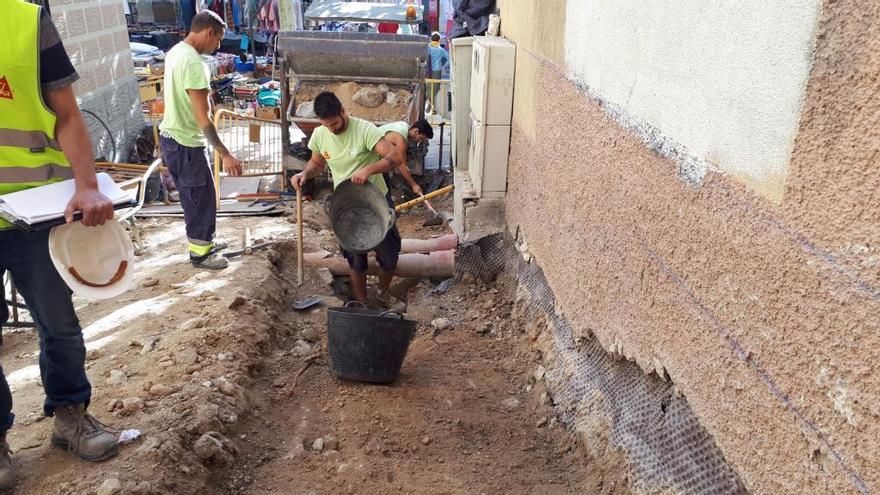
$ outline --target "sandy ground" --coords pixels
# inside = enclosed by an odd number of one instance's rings
[[[292,216],[220,219],[219,234],[235,248],[246,225],[257,241],[279,241],[273,248],[235,259],[224,272],[197,271],[186,262],[182,219],[141,219],[148,250],[137,261],[136,287],[118,299],[101,302],[75,300],[88,346],[87,370],[94,389],[91,410],[99,419],[118,429],[137,428],[142,435],[110,461],[92,465],[48,444],[52,421],[42,416],[36,337],[32,330],[6,331],[1,351],[4,368],[13,390],[17,423],[8,436],[23,478],[15,494],[180,493],[262,494],[277,493],[551,493],[621,493],[588,469],[572,435],[556,422],[544,385],[533,378],[537,362],[528,338],[515,322],[488,332],[480,323],[490,314],[502,321],[511,313],[505,289],[462,280],[444,294],[434,294],[432,281],[397,281],[395,289],[409,299],[409,317],[420,321],[400,377],[392,385],[366,385],[337,379],[330,370],[325,338],[326,306],[296,313],[289,304],[300,296],[327,295],[327,305],[339,304],[327,274],[307,269],[305,285],[296,287]],[[336,248],[320,206],[307,204],[304,221],[307,250]],[[446,232],[446,227],[420,227],[427,215],[418,209],[400,219],[403,237],[428,237]],[[448,319],[449,326],[439,331],[429,323],[438,318]],[[123,491],[104,490],[113,480],[119,480]]]

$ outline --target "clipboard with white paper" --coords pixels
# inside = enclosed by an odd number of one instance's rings
[[[64,212],[75,191],[75,180],[71,179],[11,193],[0,196],[0,217],[25,230],[38,230],[60,224],[64,222]],[[96,174],[99,191],[107,197],[114,205],[114,209],[120,209],[132,206],[134,199],[130,193],[121,189],[107,173]],[[76,212],[75,218],[81,218],[81,212]]]

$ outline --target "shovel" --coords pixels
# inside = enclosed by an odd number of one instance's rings
[[[428,200],[446,193],[453,190],[453,186],[451,185],[429,193],[427,195],[423,194],[418,198],[396,206],[394,211],[399,212],[409,208],[421,202],[424,202],[426,207],[433,213],[432,217],[424,222],[422,226],[431,226],[442,225],[444,220],[433,207]]]
[[[425,221],[422,226],[433,226],[442,225],[444,221],[442,217],[438,213],[427,199],[424,202],[425,206],[432,212],[433,216]]]
[[[323,297],[319,296],[314,296],[306,298],[297,300],[293,302],[292,307],[296,310],[304,310],[319,304],[323,303]]]
[[[304,279],[303,268],[304,261],[303,254],[303,222],[302,199],[302,195],[301,190],[297,189],[296,192],[296,205],[297,227],[296,247],[297,249],[297,281],[300,287],[303,283]]]

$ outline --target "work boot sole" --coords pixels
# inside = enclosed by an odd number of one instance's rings
[[[105,451],[95,455],[89,456],[79,453],[73,452],[76,456],[91,462],[99,462],[113,457],[118,454],[118,444],[115,444]],[[70,445],[69,441],[52,435],[51,439],[51,443],[56,446],[72,452],[70,449]]]
[[[201,262],[191,261],[191,263],[194,267],[215,270],[220,270],[224,269],[228,267],[228,263],[223,265],[219,265],[213,266],[202,263]]]

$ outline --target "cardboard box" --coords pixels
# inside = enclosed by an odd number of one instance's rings
[[[157,85],[154,83],[141,83],[139,86],[139,95],[142,102],[146,102],[155,99],[158,95]]]
[[[280,120],[280,111],[279,107],[270,107],[258,106],[256,109],[255,116],[260,119],[267,120]]]

